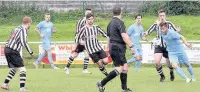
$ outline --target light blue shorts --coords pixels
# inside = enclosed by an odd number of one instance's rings
[[[175,63],[184,64],[188,64],[189,62],[187,55],[184,51],[182,52],[176,53],[172,53],[168,52],[169,56],[169,59],[171,63]]]

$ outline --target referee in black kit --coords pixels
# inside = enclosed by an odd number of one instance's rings
[[[101,81],[97,82],[97,85],[99,89],[99,92],[104,92],[105,88],[103,87],[107,84],[106,83],[113,79],[117,76],[120,75],[121,84],[122,90],[122,92],[131,92],[133,91],[128,88],[127,87],[127,77],[128,67],[125,55],[126,51],[126,44],[128,45],[134,55],[135,52],[133,48],[134,46],[131,41],[128,35],[127,35],[124,23],[121,19],[122,15],[122,11],[120,7],[114,7],[113,12],[113,17],[107,27],[107,34],[109,37],[110,38],[108,44],[109,42],[109,52],[114,64],[115,68],[114,70],[109,73],[107,77],[106,77]]]

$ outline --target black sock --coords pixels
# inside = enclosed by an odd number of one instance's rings
[[[66,66],[68,69],[74,60],[75,59],[71,56],[70,58],[69,56],[68,63]]]
[[[163,74],[162,66],[158,67],[156,67],[157,72],[158,72],[161,77],[164,77],[164,72]]]
[[[123,74],[123,72],[120,74],[121,86],[123,90],[127,90],[127,71],[126,73],[124,72]]]
[[[108,75],[108,74],[105,67],[104,66],[99,68],[102,73],[106,76]]]
[[[26,77],[26,72],[25,71],[21,71],[20,74],[20,88],[21,88],[25,87]]]
[[[171,67],[169,67],[170,71],[170,75],[174,74],[173,73],[173,68]]]
[[[108,82],[114,78],[118,75],[119,75],[119,73],[116,69],[112,71],[108,74],[109,75],[105,77],[107,78],[104,78],[101,82],[102,86],[105,86],[107,82]]]
[[[6,84],[8,84],[11,79],[15,76],[16,70],[15,69],[11,69],[9,72],[8,76],[7,77],[4,82]]]
[[[83,68],[84,70],[87,69],[89,62],[89,58],[84,58],[84,67]]]

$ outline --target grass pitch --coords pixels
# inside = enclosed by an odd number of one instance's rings
[[[66,75],[63,69],[58,70],[48,69],[27,69],[27,82],[26,87],[28,88],[29,92],[98,92],[97,85],[96,87],[96,82],[104,78],[104,75],[97,69],[99,68],[89,68],[88,70],[92,72],[93,73],[89,75],[85,75],[81,74],[82,68],[71,68],[70,71],[70,75]],[[175,79],[172,83],[169,79],[169,69],[165,68],[163,69],[166,77],[164,84],[159,82],[159,77],[155,69],[156,68],[140,68],[139,72],[134,72],[134,68],[130,66],[128,74],[128,87],[132,89],[133,91],[134,92],[199,92],[200,90],[199,84],[200,84],[199,78],[200,76],[198,72],[199,68],[194,68],[197,80],[196,82],[187,83],[182,79],[175,73]],[[106,85],[106,88],[105,92],[121,92],[121,88],[120,83],[119,76],[113,80]],[[4,91],[0,89],[0,92],[19,92],[19,73],[17,73],[13,79],[12,81],[11,79],[10,85],[11,91]],[[0,69],[0,82],[3,83],[4,79],[9,71],[9,69],[5,68],[7,69]],[[108,68],[108,71],[110,71],[114,68]],[[184,71],[188,74],[185,68],[184,67]]]

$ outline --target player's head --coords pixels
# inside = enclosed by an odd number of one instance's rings
[[[142,15],[141,14],[137,14],[135,17],[136,21],[137,24],[141,24],[142,22]]]
[[[160,23],[161,31],[162,33],[166,34],[167,32],[167,23],[166,22],[162,22]]]
[[[116,6],[113,8],[113,16],[120,16],[121,18],[122,14],[122,11],[120,7]]]
[[[45,16],[45,21],[49,22],[51,17],[49,13],[46,13]]]
[[[87,22],[89,25],[93,25],[94,17],[95,16],[91,13],[90,13],[86,15]]]
[[[90,13],[92,13],[92,9],[90,8],[86,8],[85,12],[85,16]]]
[[[161,22],[165,22],[166,20],[166,12],[165,11],[161,9],[161,10],[158,11],[158,17]]]
[[[32,23],[32,19],[29,17],[25,16],[22,21],[23,25],[28,29],[29,29]]]

